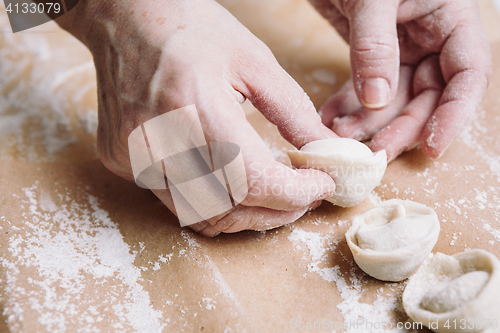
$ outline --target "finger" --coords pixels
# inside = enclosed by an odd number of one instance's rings
[[[400,41],[401,57],[408,61],[409,59],[418,60],[423,58],[427,52],[441,52],[444,43],[455,28],[460,16],[469,10],[469,5],[476,1],[465,0],[457,2],[437,0],[429,0],[425,2],[425,6],[420,0],[409,0],[402,2],[398,9],[399,37]]]
[[[227,233],[232,233],[244,230],[267,230],[294,222],[308,211],[316,208],[321,205],[321,201],[316,201],[309,206],[309,208],[305,208],[293,211],[279,211],[266,208],[256,207],[237,206],[237,207],[221,217],[211,219],[189,226],[196,232],[207,237],[214,237],[222,232]]]
[[[393,160],[404,151],[410,150],[419,144],[421,134],[427,120],[435,109],[441,95],[441,91],[431,89],[423,91],[406,106],[402,114],[392,121],[383,129],[373,136],[369,147],[374,151],[378,151],[382,149],[386,150],[388,162]]]
[[[320,107],[319,113],[322,119],[323,124],[329,128],[333,126],[334,119],[348,115],[362,108],[361,104],[360,104],[355,92],[352,80],[348,80],[340,90],[329,98],[321,108]]]
[[[428,157],[439,158],[451,143],[472,120],[491,78],[491,52],[481,27],[478,14],[474,13],[475,17],[466,21],[460,22],[454,30],[445,44],[440,56],[440,62],[444,78],[447,84],[437,108],[428,122],[422,134],[422,150]]]
[[[306,169],[294,170],[276,161],[269,149],[258,134],[246,120],[241,106],[233,97],[229,86],[220,91],[216,91],[211,88],[202,89],[205,93],[196,102],[207,141],[231,142],[239,146],[243,157],[248,188],[248,196],[240,203],[246,206],[257,206],[280,210],[293,210],[308,207],[312,202],[326,198],[332,195],[335,189],[335,185],[331,177],[321,171]],[[224,118],[224,122],[219,121]]]
[[[412,149],[419,144],[422,131],[427,121],[437,106],[440,97],[445,85],[440,69],[438,56],[434,55],[427,58],[418,66],[415,72],[413,82],[413,90],[416,96],[404,109],[401,115],[392,121],[374,136],[370,144],[370,148],[374,151],[385,149],[387,154],[388,161],[391,161],[404,151]]]
[[[274,228],[294,222],[308,211],[316,208],[320,206],[322,201],[315,201],[307,208],[300,209],[293,211],[279,211],[266,208],[256,207],[248,207],[240,205],[220,216],[188,226],[194,231],[206,237],[214,237],[222,232],[227,233],[232,233],[244,230],[266,230]]]
[[[371,137],[401,113],[403,109],[412,98],[412,89],[411,84],[413,73],[412,67],[408,66],[402,66],[400,70],[401,72],[401,78],[397,95],[395,101],[382,110],[378,111],[363,108],[356,112],[344,117],[334,119],[334,123],[332,129],[338,134],[343,137],[352,138],[358,140],[365,140]]]
[[[397,11],[399,1],[395,0],[382,2],[375,0],[351,1],[346,5],[346,12],[350,22],[350,36],[352,75],[356,92],[361,104],[368,109],[379,109],[388,105],[395,97],[398,87],[399,50],[396,25]]]
[[[197,232],[197,233],[206,237],[214,237],[221,233],[207,221],[202,221],[202,222],[194,224],[189,226],[193,231]]]
[[[306,213],[310,209],[307,207],[291,211],[283,211],[260,207],[253,207],[239,206],[223,218],[213,222],[213,228],[221,232],[228,233],[238,232],[244,230],[268,230],[294,222]]]
[[[418,65],[414,75],[413,84],[413,92],[415,96],[419,95],[423,90],[429,89],[433,89],[439,91],[443,91],[446,85],[442,73],[439,60],[439,55],[435,54],[427,57]]]
[[[253,59],[251,66],[243,70],[244,74],[234,84],[235,88],[241,91],[264,116],[272,123],[276,125],[281,135],[289,142],[298,148],[312,141],[337,137],[331,130],[322,124],[321,119],[309,97],[297,83],[278,63],[270,51],[265,46],[265,51],[255,54],[249,54]]]

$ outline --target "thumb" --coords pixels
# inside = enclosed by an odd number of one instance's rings
[[[398,88],[399,58],[399,49],[396,24],[398,4],[398,0],[385,1],[367,0],[365,1],[354,1],[348,13],[350,25],[350,37],[352,76],[357,96],[363,106],[370,109],[378,109],[387,106],[395,96]]]
[[[272,123],[276,125],[281,135],[289,142],[296,147],[300,148],[309,142],[329,138],[338,137],[335,133],[328,128],[322,123],[321,119],[309,97],[299,85],[279,64],[270,51],[264,52],[265,56],[255,60],[255,66],[250,70],[245,72],[242,76],[245,87],[244,94],[261,113]]]

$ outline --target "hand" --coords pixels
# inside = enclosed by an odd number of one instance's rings
[[[133,181],[127,141],[130,132],[148,120],[169,111],[195,104],[198,110],[206,140],[235,143],[241,148],[246,170],[249,193],[243,203],[223,214],[190,227],[204,235],[213,236],[221,232],[234,232],[246,229],[263,230],[293,222],[309,209],[318,205],[319,201],[332,195],[336,186],[327,174],[314,170],[293,170],[275,161],[270,150],[247,121],[240,104],[247,98],[278,128],[283,137],[298,148],[311,141],[337,136],[322,124],[311,101],[295,81],[281,68],[268,48],[245,28],[228,12],[213,0],[166,1],[109,0],[101,2],[82,1],[72,18],[67,18],[58,22],[85,43],[93,54],[97,72],[99,108],[98,147],[101,160],[108,169],[129,180]],[[165,205],[175,214],[172,198],[168,190],[152,190]]]
[[[472,119],[491,78],[491,52],[481,25],[477,2],[473,0],[450,1],[440,0],[419,1],[415,0],[398,1],[358,0],[309,0],[338,31],[351,47],[352,80],[326,102],[321,109],[323,123],[341,136],[361,140],[372,139],[370,146],[373,151],[386,148],[389,162],[404,151],[409,150],[420,144],[424,153],[431,158],[439,158]]]

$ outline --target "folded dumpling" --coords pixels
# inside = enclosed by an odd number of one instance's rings
[[[351,226],[346,235],[348,245],[358,266],[369,275],[380,280],[389,281],[401,281],[413,274],[429,255],[436,243],[439,236],[440,226],[437,216],[433,209],[421,204],[406,200],[392,199],[381,203],[364,213],[354,217]]]
[[[414,276],[412,276],[403,294],[403,305],[406,312],[412,320],[422,323],[437,332],[500,332],[500,261],[492,254],[486,251],[477,249],[467,251],[451,256],[438,253],[424,263]]]

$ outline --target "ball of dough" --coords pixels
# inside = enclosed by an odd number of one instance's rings
[[[421,204],[406,200],[392,199],[381,203],[364,213],[354,217],[350,228],[346,234],[347,243],[358,266],[369,275],[382,281],[401,281],[413,274],[429,255],[437,241],[440,230],[440,225],[436,214],[433,209]]]
[[[500,261],[492,254],[486,251],[477,249],[467,251],[451,256],[438,253],[424,263],[414,276],[412,276],[403,294],[403,305],[406,312],[411,319],[424,324],[436,332],[500,332]]]
[[[333,139],[318,140],[305,145],[299,150],[288,151],[288,155],[293,166],[297,168],[311,168],[326,172],[334,179],[336,186],[335,194],[327,200],[341,207],[351,207],[356,205],[363,201],[380,182],[383,176],[387,166],[387,157],[385,149],[374,153],[365,145],[355,140],[346,138],[331,138]]]

